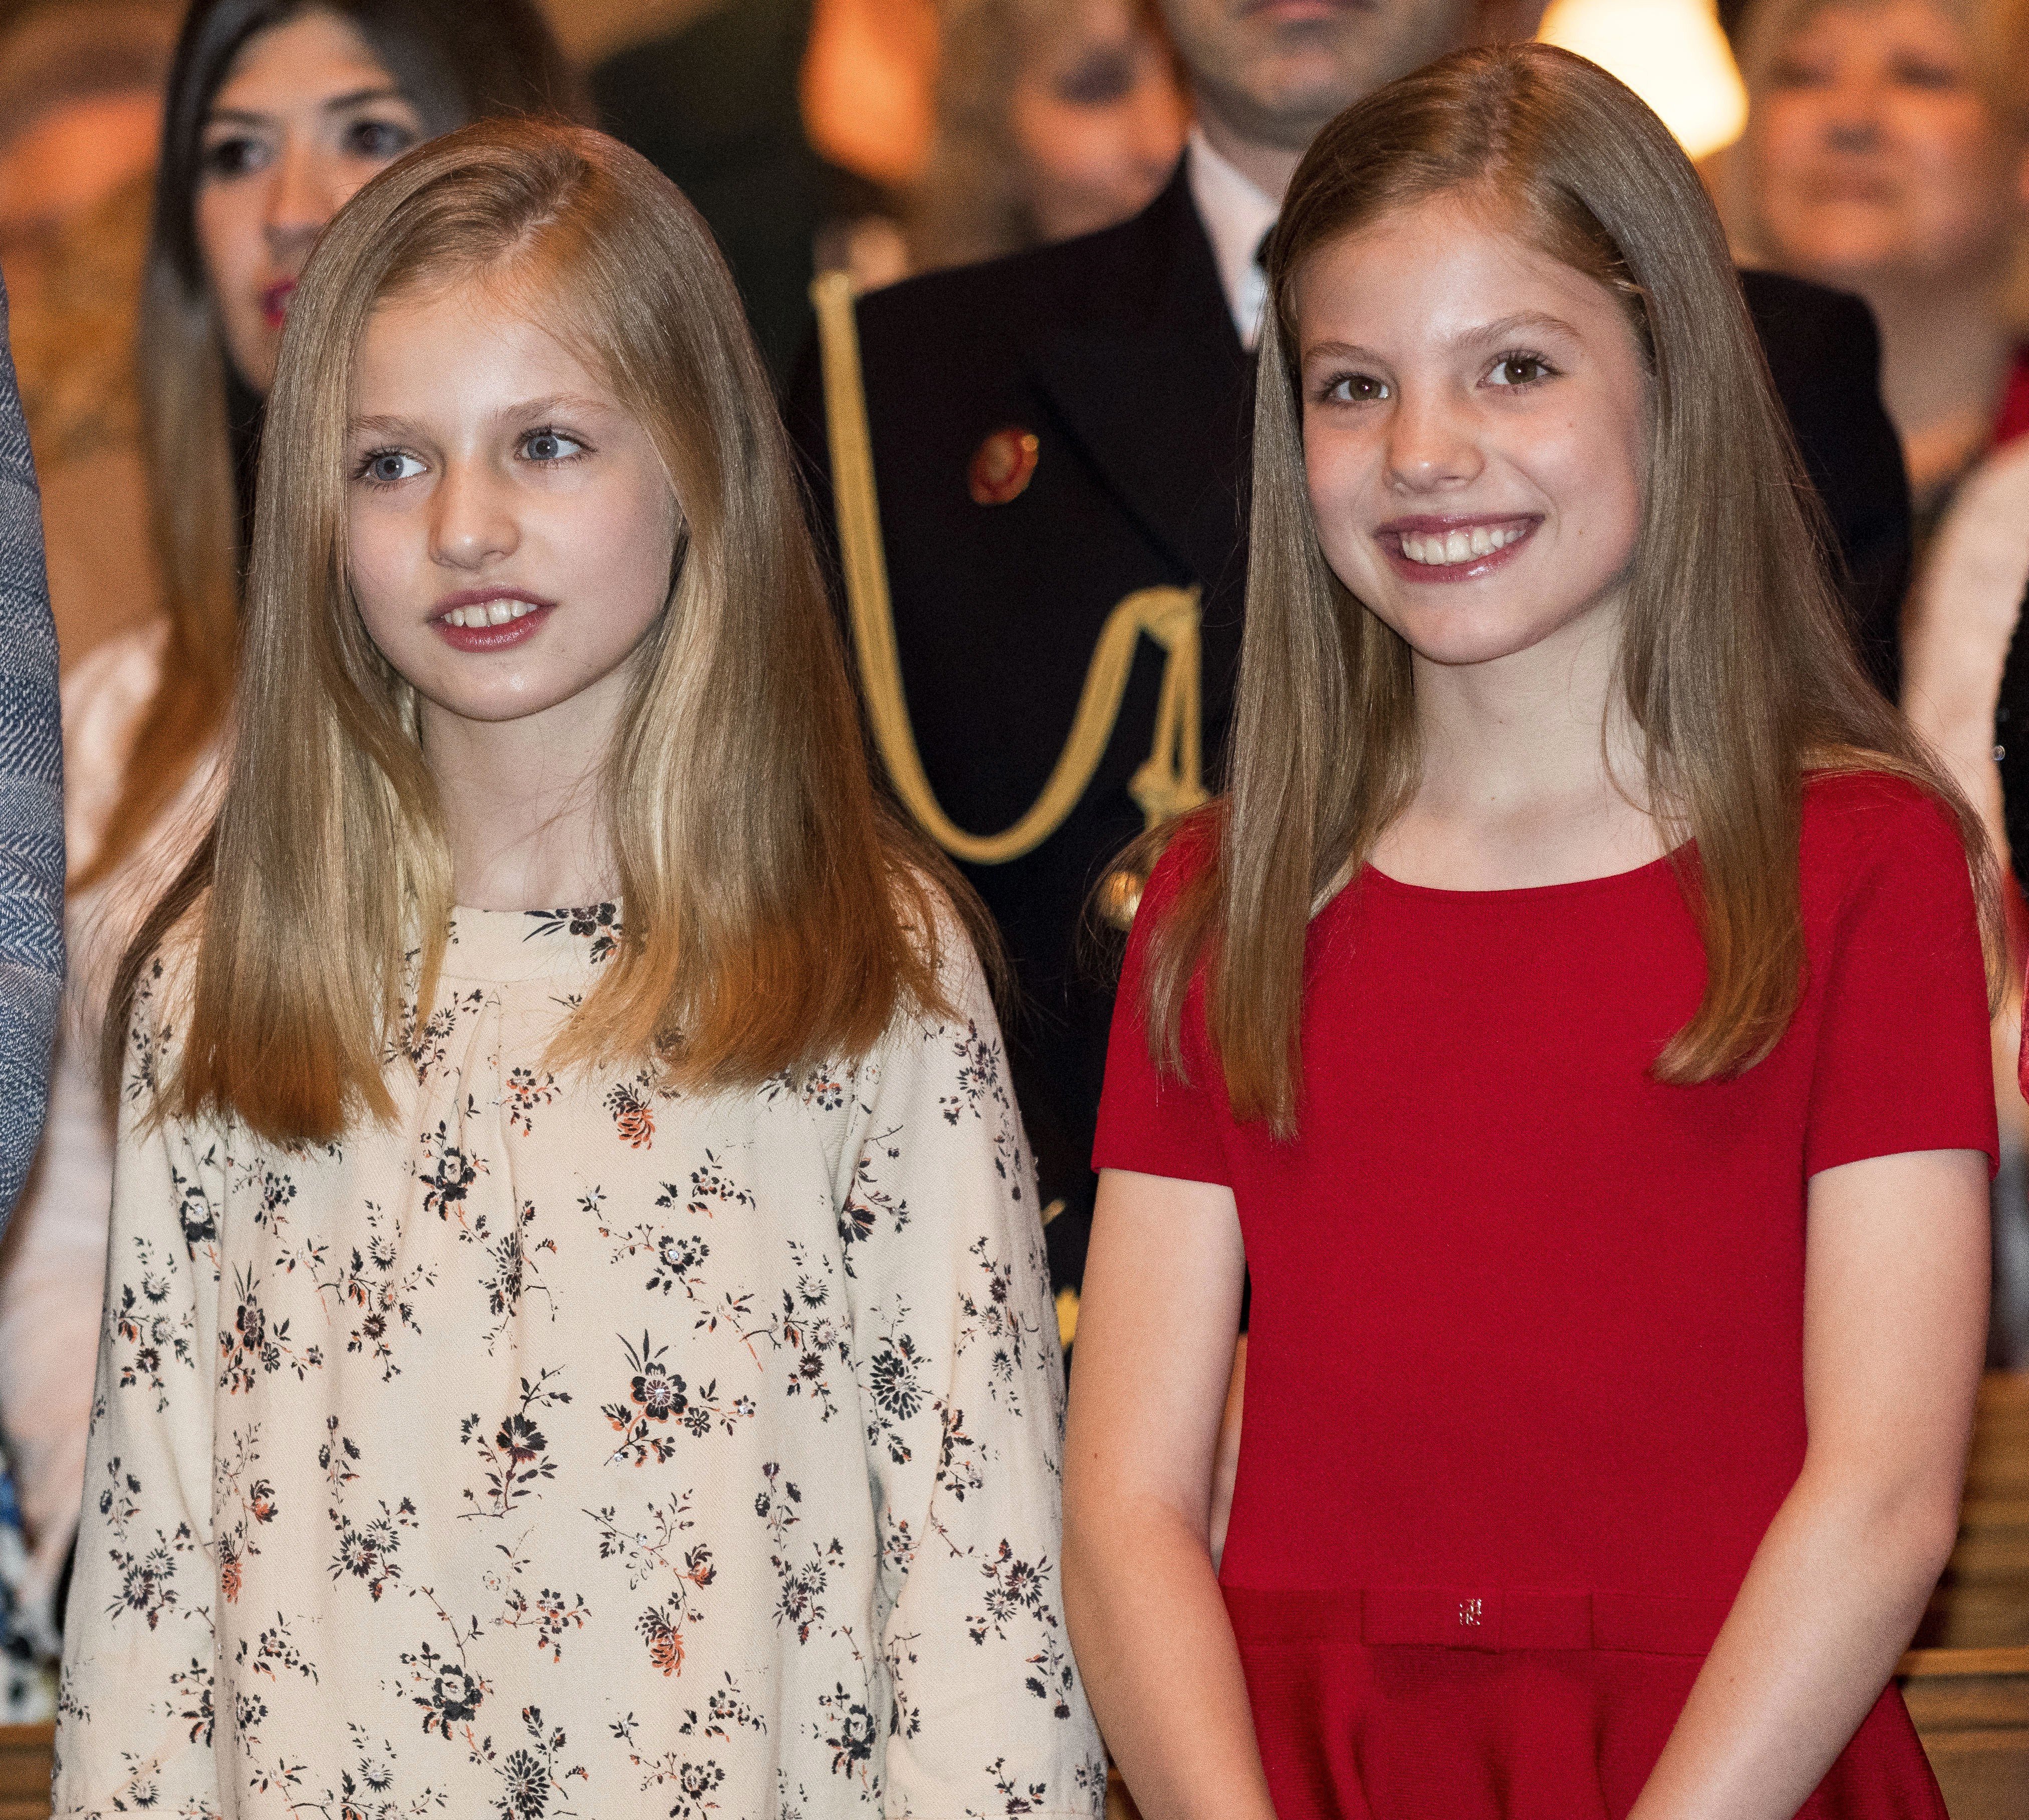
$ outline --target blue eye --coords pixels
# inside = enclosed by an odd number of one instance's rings
[[[573,439],[551,429],[534,431],[524,439],[522,450],[525,458],[537,463],[550,463],[568,460],[584,452],[584,446]]]
[[[370,484],[380,487],[391,487],[422,473],[425,466],[417,458],[397,450],[380,450],[367,454],[358,466],[359,476]]]

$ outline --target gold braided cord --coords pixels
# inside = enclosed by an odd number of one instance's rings
[[[1089,786],[1117,723],[1138,639],[1145,634],[1167,652],[1152,755],[1136,772],[1129,789],[1150,827],[1203,803],[1199,590],[1163,586],[1137,590],[1115,605],[1100,631],[1065,747],[1035,803],[1011,826],[996,836],[979,836],[959,828],[938,804],[920,758],[906,703],[885,565],[851,287],[844,272],[821,275],[810,292],[818,320],[836,520],[860,682],[879,752],[902,802],[929,835],[955,857],[977,864],[1002,864],[1029,854],[1059,828]]]

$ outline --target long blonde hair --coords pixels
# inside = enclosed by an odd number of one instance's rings
[[[1161,908],[1148,944],[1141,1009],[1152,1048],[1166,1069],[1181,1072],[1181,1017],[1193,977],[1205,969],[1207,1023],[1236,1114],[1294,1132],[1306,929],[1313,904],[1364,858],[1414,791],[1418,762],[1410,648],[1341,584],[1324,561],[1305,482],[1295,295],[1299,276],[1318,250],[1419,199],[1454,191],[1488,199],[1518,234],[1618,296],[1648,361],[1652,393],[1644,502],[1617,668],[1617,688],[1645,743],[1648,798],[1697,854],[1678,870],[1696,913],[1708,967],[1702,1003],[1654,1064],[1659,1080],[1690,1084],[1750,1068],[1780,1040],[1801,994],[1804,958],[1797,868],[1804,773],[1814,767],[1879,769],[1915,781],[1956,813],[1975,870],[1992,971],[2001,952],[1993,864],[1979,820],[1860,671],[1824,563],[1826,538],[1711,206],[1693,169],[1661,123],[1630,90],[1585,60],[1537,44],[1460,52],[1366,98],[1324,129],[1295,175],[1271,249],[1256,418],[1250,565],[1230,790],[1190,830],[1209,855]]]
[[[369,639],[347,576],[347,420],[360,338],[377,302],[421,286],[473,280],[506,288],[570,343],[650,433],[668,470],[683,525],[669,605],[635,658],[635,680],[603,772],[603,804],[625,921],[621,947],[557,1042],[558,1062],[648,1058],[700,1087],[748,1084],[822,1055],[863,1052],[905,999],[937,1006],[940,896],[968,904],[961,887],[874,799],[833,624],[807,534],[789,452],[732,281],[700,218],[644,159],[599,135],[563,124],[495,120],[430,143],[373,180],[328,228],[307,267],[287,324],[262,451],[244,655],[228,782],[213,838],[130,949],[114,1003],[111,1058],[147,957],[192,905],[198,953],[180,1069],[163,1103],[174,1116],[231,1112],[271,1139],[328,1140],[361,1113],[392,1113],[381,1072],[402,1016],[406,948],[421,947],[419,996],[426,1003],[443,951],[451,906],[451,864],[436,795],[417,737],[414,694]]]

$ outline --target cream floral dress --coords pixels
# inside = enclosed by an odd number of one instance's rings
[[[435,1004],[388,1065],[399,1120],[309,1149],[262,1144],[232,1122],[146,1120],[177,1040],[175,974],[146,981],[127,1059],[97,1388],[59,1715],[57,1814],[196,1815],[810,1820],[832,1815],[1095,1815],[1104,1801],[1104,1764],[1063,1626],[1058,1568],[1062,1375],[1032,1176],[992,1010],[967,953],[951,1022],[901,1017],[864,1060],[741,1092],[692,1097],[640,1073],[556,1077],[543,1064],[547,1040],[614,947],[614,910],[458,913]]]

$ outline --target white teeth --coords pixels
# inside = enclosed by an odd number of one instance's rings
[[[1482,527],[1433,533],[1403,532],[1399,543],[1403,555],[1411,561],[1431,566],[1450,565],[1491,554],[1517,541],[1526,533],[1526,526]]]
[[[536,610],[534,605],[524,600],[497,599],[487,602],[450,609],[443,617],[447,625],[462,628],[501,625],[520,618]]]

